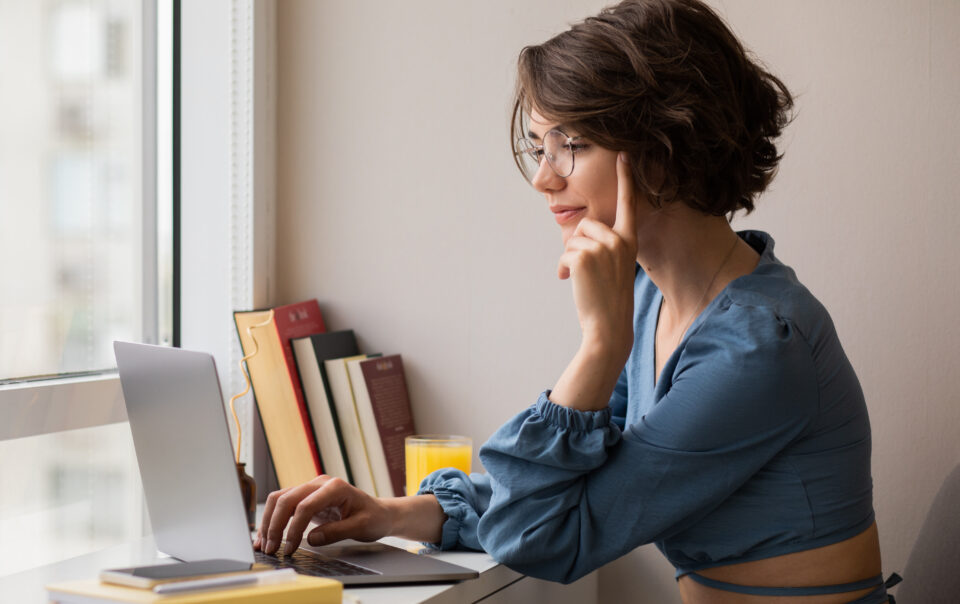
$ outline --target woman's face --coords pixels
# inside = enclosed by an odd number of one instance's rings
[[[555,218],[560,227],[564,245],[571,236],[580,222],[586,216],[611,226],[615,223],[617,202],[617,180],[616,165],[618,153],[601,147],[586,139],[582,139],[578,141],[573,172],[567,177],[559,177],[546,161],[542,161],[531,182],[535,189],[544,195]],[[561,125],[547,120],[534,109],[530,115],[528,136],[537,144],[542,144],[544,135],[552,129],[559,129],[569,136],[574,137],[580,133],[566,129]]]

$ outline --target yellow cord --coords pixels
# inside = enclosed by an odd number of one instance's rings
[[[235,401],[249,392],[251,387],[251,382],[249,374],[245,366],[245,362],[254,356],[259,352],[259,344],[252,332],[253,329],[263,327],[271,323],[274,318],[274,312],[271,308],[267,319],[261,323],[249,326],[246,329],[247,334],[253,340],[254,346],[253,351],[241,359],[239,363],[240,368],[245,380],[246,387],[242,392],[231,397],[229,402],[231,411],[235,422],[237,434],[236,457],[236,463],[240,464],[240,457],[242,437],[241,425],[235,407]]]

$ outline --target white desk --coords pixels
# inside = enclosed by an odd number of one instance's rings
[[[344,603],[352,604],[358,601],[363,604],[456,604],[483,600],[485,604],[497,604],[538,599],[551,602],[596,602],[596,576],[591,575],[570,586],[552,584],[525,577],[497,563],[485,553],[461,552],[438,552],[433,554],[440,559],[476,570],[480,573],[480,578],[452,584],[443,584],[379,587],[358,587],[346,589]],[[149,564],[159,559],[152,539],[146,539],[0,578],[0,604],[47,604],[44,585],[55,582],[96,577],[99,571],[104,568]],[[388,538],[385,542],[399,546],[415,544],[398,539]],[[3,544],[4,547],[16,547],[16,544]]]

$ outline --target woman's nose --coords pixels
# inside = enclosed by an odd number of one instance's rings
[[[544,156],[541,160],[538,168],[531,181],[532,186],[539,192],[543,193],[562,189],[565,185],[565,179],[557,175]]]

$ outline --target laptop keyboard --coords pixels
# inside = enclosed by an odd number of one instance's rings
[[[255,551],[256,561],[262,563],[268,564],[277,568],[292,568],[302,574],[326,577],[366,575],[376,575],[381,573],[341,560],[318,555],[303,549],[299,549],[290,555],[268,555],[261,551]]]

